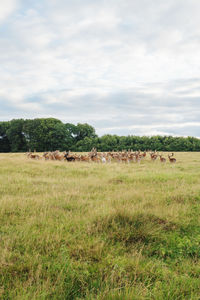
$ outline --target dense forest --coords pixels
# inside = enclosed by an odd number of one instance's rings
[[[64,123],[57,119],[53,118],[38,118],[36,119],[14,119],[10,121],[0,122],[0,152],[23,152],[36,150],[37,152],[48,151],[52,151],[58,149],[61,151],[67,150],[76,151],[90,151],[94,146],[99,151],[106,151],[130,149],[143,151],[145,150],[170,151],[200,151],[200,139],[192,137],[188,137],[156,136],[149,137],[147,136],[136,136],[132,135],[126,136],[109,135],[109,134],[98,137],[92,125],[79,123],[76,125],[69,123]]]

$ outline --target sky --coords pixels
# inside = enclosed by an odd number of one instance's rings
[[[6,121],[16,118],[30,119],[44,117],[52,117],[57,118],[66,123],[87,123],[95,127],[97,134],[140,135],[157,135],[190,136],[200,137],[200,0],[80,0],[0,0],[0,121]]]

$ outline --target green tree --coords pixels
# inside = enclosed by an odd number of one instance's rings
[[[24,133],[27,143],[28,147],[32,152],[33,150],[40,151],[52,151],[57,149],[62,150],[64,150],[67,146],[67,141],[66,137],[67,135],[67,131],[65,125],[59,120],[52,118],[40,118],[42,119],[27,120],[25,121],[24,128]]]
[[[25,136],[23,131],[24,121],[23,119],[14,119],[9,122],[9,127],[6,131],[6,134],[9,141],[11,152],[23,152],[27,151],[27,145]]]
[[[94,138],[97,137],[96,132],[95,134],[95,129],[91,126],[89,124],[85,123],[84,124],[78,123],[75,129],[74,135],[77,142],[84,139],[86,137],[90,138]]]
[[[116,135],[105,135],[100,138],[101,143],[100,148],[101,146],[101,151],[109,151],[116,150],[117,148],[118,143],[118,139]]]
[[[76,125],[69,123],[64,124],[60,120],[53,118],[39,118],[30,120],[16,119],[6,122],[0,122],[0,152],[17,152],[31,150],[41,151],[56,150],[89,151],[94,147],[101,151],[107,151],[129,149],[145,151],[143,150],[172,151],[200,151],[200,139],[193,137],[189,137],[155,136],[150,137],[146,136],[135,136],[131,135],[127,136],[120,136],[107,134],[101,137],[97,136],[93,127],[86,123],[83,124],[79,123]]]
[[[91,151],[91,150],[93,147],[93,139],[88,137],[85,137],[85,138],[77,142],[75,146],[76,147],[76,151],[83,152],[87,152]]]
[[[70,123],[66,123],[65,126],[66,142],[66,150],[69,150],[76,151],[77,147],[76,146],[77,139],[76,141],[77,131],[76,125]]]
[[[11,150],[10,143],[8,138],[7,133],[6,133],[9,128],[10,124],[10,122],[0,122],[0,152],[10,152]]]

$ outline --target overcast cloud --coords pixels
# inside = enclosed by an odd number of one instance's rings
[[[200,0],[151,0],[10,0],[0,1],[0,120],[8,120],[16,118],[54,117],[66,122],[86,122],[94,126],[99,135],[107,133],[123,135],[133,134],[138,135],[166,134],[186,136],[190,135],[200,137]]]

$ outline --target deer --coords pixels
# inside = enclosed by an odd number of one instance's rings
[[[70,151],[66,152],[66,154],[64,156],[65,160],[69,161],[67,162],[72,162],[73,161],[74,162],[75,161],[75,157],[70,154]],[[69,157],[69,155],[70,155],[70,156]]]
[[[106,163],[107,161],[105,157],[103,155],[101,158],[102,163]]]
[[[80,157],[80,161],[90,162],[91,160],[91,158],[89,156],[85,155],[81,155]]]
[[[51,154],[53,155],[55,160],[61,160],[59,161],[64,160],[64,156],[66,153],[63,154],[61,153],[57,150]]]
[[[126,156],[121,156],[120,158],[120,162],[124,162],[127,163],[125,162],[129,163],[129,158]]]
[[[146,156],[146,151],[144,151],[144,153],[142,155],[143,158],[147,157]]]
[[[142,159],[142,155],[138,153],[135,155],[135,162],[140,163],[141,159]]]
[[[154,152],[152,153],[150,153],[151,159],[153,161],[155,161],[157,159],[158,155]]]
[[[91,158],[91,161],[99,163],[101,162],[101,158],[96,155],[93,155],[89,158]]]
[[[162,155],[159,155],[160,159],[161,164],[162,163],[166,163],[166,158],[162,157]]]
[[[91,151],[91,152],[88,153],[88,154],[91,158],[97,156],[97,149],[93,147]]]
[[[168,156],[170,163],[176,163],[176,159],[173,157],[172,156],[174,156],[174,153],[172,153],[171,156],[169,155]]]
[[[31,152],[30,151],[27,155],[28,158],[35,159],[41,159],[41,157],[39,155],[35,154],[34,154]],[[35,152],[34,151],[34,153],[35,153]]]

